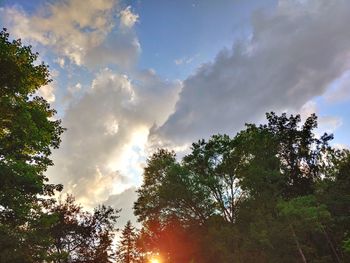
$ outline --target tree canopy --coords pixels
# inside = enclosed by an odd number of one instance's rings
[[[272,112],[266,115],[268,123],[261,125],[247,124],[245,129],[232,138],[227,135],[214,135],[208,141],[202,140],[192,144],[191,152],[180,160],[176,159],[175,153],[160,149],[148,159],[144,172],[144,183],[138,191],[138,199],[135,203],[135,213],[142,225],[143,239],[148,246],[148,250],[161,254],[170,262],[177,262],[182,257],[181,262],[250,262],[344,262],[349,259],[348,247],[349,241],[348,230],[349,206],[348,192],[349,172],[346,168],[349,163],[349,151],[333,149],[329,143],[333,136],[325,133],[318,138],[313,131],[317,128],[317,117],[313,114],[302,123],[299,115],[277,115]],[[171,235],[175,230],[176,236],[172,236],[168,243],[160,237]],[[186,249],[171,249],[186,243]]]
[[[39,88],[50,83],[50,78],[48,68],[45,64],[36,64],[38,54],[32,52],[30,46],[23,46],[20,40],[9,41],[9,35],[4,28],[0,33],[0,138],[0,175],[1,179],[0,192],[0,207],[1,211],[0,220],[0,257],[2,262],[33,262],[44,255],[48,242],[47,238],[39,238],[41,229],[49,226],[52,220],[51,216],[42,212],[41,206],[45,202],[45,196],[51,196],[55,190],[61,190],[62,186],[49,184],[47,178],[44,173],[48,167],[53,164],[50,158],[51,149],[59,147],[60,141],[60,136],[63,131],[60,120],[55,120],[55,113],[46,100],[37,95]]]

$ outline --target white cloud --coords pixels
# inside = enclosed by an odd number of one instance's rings
[[[198,54],[194,56],[192,56],[179,58],[174,60],[174,63],[177,65],[188,64],[192,63],[195,58],[199,56]]]
[[[132,28],[137,21],[138,23],[139,16],[138,14],[134,14],[131,10],[131,6],[129,6],[120,12],[120,19],[121,27],[124,28]]]
[[[327,115],[321,115],[319,111],[319,108],[316,102],[311,100],[307,102],[302,106],[300,110],[300,114],[303,120],[304,120],[312,114],[315,113],[318,117],[318,127],[316,133],[317,136],[322,136],[325,132],[330,133],[334,133],[336,129],[337,129],[343,124],[343,120],[340,117]]]
[[[53,103],[55,100],[55,95],[54,93],[55,89],[52,83],[50,83],[46,85],[41,87],[40,88],[38,91],[38,95],[41,96],[50,103]]]
[[[61,68],[64,68],[65,63],[65,59],[60,57],[59,57],[53,61],[58,64]]]
[[[300,108],[300,114],[302,119],[304,120],[312,114],[316,114],[318,113],[318,109],[317,104],[315,101],[311,100],[307,102]]]
[[[79,83],[77,83],[73,86],[69,86],[67,89],[70,94],[72,95],[78,92],[82,89],[82,87],[81,83],[77,82]]]
[[[119,7],[117,0],[87,0],[83,1],[77,0],[64,0],[62,1],[55,1],[47,4],[32,15],[25,12],[17,7],[5,8],[1,11],[2,19],[6,26],[10,28],[12,34],[17,37],[46,46],[50,47],[57,52],[60,57],[57,62],[62,68],[64,65],[64,56],[77,65],[85,65],[92,66],[111,63],[123,66],[129,66],[130,62],[126,61],[126,57],[133,59],[137,56],[140,50],[137,38],[132,31],[128,32],[120,33],[112,31],[115,25],[116,14]]]
[[[61,148],[55,152],[53,158],[56,166],[49,168],[48,175],[53,182],[63,183],[66,191],[74,193],[79,201],[89,208],[108,199],[110,195],[118,194],[141,182],[139,176],[142,170],[142,164],[146,157],[146,147],[149,131],[154,124],[161,125],[172,111],[179,91],[179,83],[163,82],[152,71],[139,72],[134,76],[135,84],[127,76],[115,73],[109,69],[104,69],[96,75],[89,90],[78,99],[73,100],[67,110],[63,119],[63,126],[68,129],[63,135]]]
[[[217,133],[233,133],[242,128],[245,122],[253,122],[261,119],[266,111],[297,110],[308,101],[314,97],[323,94],[330,84],[350,68],[350,36],[347,30],[350,23],[350,2],[339,0],[311,0],[307,1],[281,0],[275,10],[266,14],[259,12],[254,15],[252,21],[252,38],[248,41],[237,44],[231,49],[224,49],[217,56],[214,62],[202,65],[195,74],[186,79],[174,112],[163,125],[153,130],[151,137],[156,141],[168,141],[178,144],[182,144]]]
[[[339,128],[343,124],[343,120],[339,117],[335,116],[320,116],[318,120],[319,127],[319,131],[323,132],[321,133],[327,132],[328,134],[336,132],[334,131]]]

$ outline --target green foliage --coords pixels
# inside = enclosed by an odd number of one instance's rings
[[[344,239],[343,245],[344,251],[348,253],[350,253],[350,238],[345,240]]]
[[[281,216],[286,218],[286,219],[294,224],[299,224],[309,229],[312,228],[318,229],[322,229],[322,225],[329,222],[331,216],[329,212],[324,204],[318,205],[315,196],[303,196],[299,197],[286,201],[281,201],[277,204],[277,208],[280,212]]]
[[[313,114],[302,123],[299,115],[288,117],[285,113],[280,116],[270,112],[267,116],[267,124],[258,126],[250,124],[233,138],[226,135],[214,135],[208,141],[202,140],[192,145],[191,152],[179,162],[173,153],[165,150],[158,150],[148,161],[144,175],[144,183],[138,191],[139,197],[135,205],[135,213],[143,226],[140,237],[142,245],[149,252],[166,254],[166,262],[296,262],[341,262],[347,259],[349,225],[349,154],[336,150],[329,146],[332,135],[325,134],[318,139],[312,131],[317,127],[317,117]],[[170,243],[174,247],[185,244],[187,248],[182,247],[175,251],[166,246]],[[179,235],[184,231],[188,234],[180,237],[172,235],[174,228]],[[193,251],[185,256],[183,251]],[[178,223],[169,229],[173,222]]]
[[[0,33],[0,87],[0,175],[1,179],[0,192],[0,243],[6,242],[0,246],[0,262],[33,262],[45,257],[47,247],[50,243],[50,239],[40,234],[45,233],[52,222],[52,217],[44,213],[42,208],[48,200],[39,196],[45,197],[52,195],[55,190],[61,190],[63,186],[46,184],[48,180],[44,174],[48,166],[53,164],[49,157],[53,148],[58,148],[60,141],[60,136],[64,129],[60,126],[60,120],[54,120],[55,111],[50,106],[42,97],[36,96],[38,89],[50,82],[48,68],[45,64],[36,64],[38,53],[32,53],[30,46],[23,46],[20,40],[9,41],[9,35],[4,28]]]

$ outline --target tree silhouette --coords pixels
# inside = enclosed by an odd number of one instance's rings
[[[73,196],[69,195],[64,200],[54,204],[49,208],[49,212],[57,217],[56,223],[52,227],[49,234],[53,239],[53,244],[49,247],[50,259],[56,262],[73,262],[105,263],[114,262],[114,254],[112,248],[114,235],[116,231],[115,223],[118,217],[118,211],[109,207],[101,206],[95,209],[93,213],[83,211],[82,207],[76,204]]]
[[[132,225],[130,221],[127,221],[126,225],[122,231],[119,243],[117,250],[117,254],[118,262],[123,263],[133,263],[138,262],[139,257],[136,246],[137,236],[135,229]]]

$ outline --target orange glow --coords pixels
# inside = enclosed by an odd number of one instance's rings
[[[151,258],[150,261],[150,263],[161,263],[160,259],[158,258]]]

